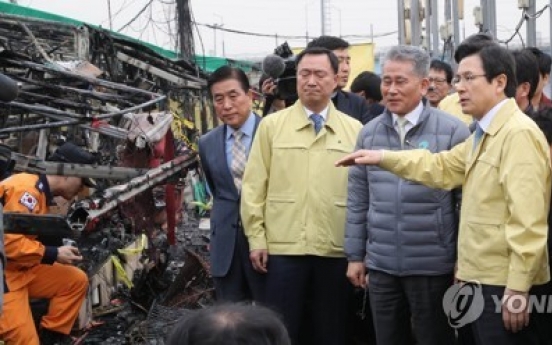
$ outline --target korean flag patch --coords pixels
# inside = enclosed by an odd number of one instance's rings
[[[36,198],[28,192],[25,192],[21,198],[19,202],[24,206],[31,212],[33,211],[36,206],[38,202]]]

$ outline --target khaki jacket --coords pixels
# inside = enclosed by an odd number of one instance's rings
[[[454,93],[449,95],[442,99],[438,106],[438,108],[447,113],[451,115],[456,117],[462,121],[468,126],[474,121],[472,115],[464,114],[461,107],[458,93]]]
[[[483,284],[505,286],[516,291],[528,291],[532,285],[543,284],[549,280],[547,244],[547,217],[549,209],[551,182],[550,152],[545,137],[535,123],[518,108],[514,100],[510,99],[499,110],[479,144],[472,153],[474,135],[450,151],[434,154],[424,150],[410,151],[406,153],[385,151],[383,160],[380,166],[408,179],[417,181],[432,187],[450,189],[463,185],[463,193],[458,244],[458,265],[457,278],[466,281],[478,281]]]
[[[268,249],[269,254],[288,255],[312,255],[334,257],[343,257],[344,230],[345,225],[347,187],[347,170],[333,167],[335,161],[353,150],[361,127],[360,122],[336,110],[331,101],[326,124],[316,136],[313,126],[306,114],[302,104],[298,101],[292,106],[264,118],[259,125],[250,153],[243,179],[241,195],[241,214],[244,230],[249,242],[251,250],[260,249]]]

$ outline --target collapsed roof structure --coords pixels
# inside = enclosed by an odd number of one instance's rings
[[[77,325],[84,337],[93,317],[115,309],[111,298],[123,287],[130,291],[128,297],[151,315],[175,302],[186,307],[198,307],[197,302],[211,293],[205,261],[190,249],[178,250],[177,226],[183,215],[182,204],[187,174],[196,164],[195,143],[197,135],[216,124],[205,89],[206,73],[193,61],[179,57],[176,53],[82,22],[6,3],[0,3],[0,71],[19,84],[19,95],[13,102],[0,102],[0,139],[12,152],[2,157],[13,162],[14,170],[36,173],[75,175],[100,179],[100,188],[59,211],[71,232],[76,235],[80,249],[86,259],[80,267],[88,273],[90,280],[89,295]],[[100,164],[92,166],[51,163],[43,160],[63,141],[71,141],[86,148],[96,156]],[[173,274],[164,288],[170,287],[165,297],[153,296],[152,285],[159,285],[171,259],[179,257],[184,260],[182,270]],[[36,218],[30,223],[33,229],[42,229],[43,219]],[[200,241],[198,248],[206,244]]]

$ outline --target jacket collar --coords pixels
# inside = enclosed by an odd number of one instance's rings
[[[53,199],[54,197],[51,191],[47,177],[43,174],[39,174],[41,175],[38,175],[38,179],[36,184],[35,187],[45,195],[47,204],[48,206],[54,205]]]
[[[293,128],[297,131],[301,130],[304,128],[312,125],[306,114],[305,109],[303,105],[299,99],[290,109],[292,115],[290,120]],[[336,115],[337,110],[331,101],[329,99],[328,104],[328,112],[327,117],[325,121],[324,126],[335,132],[336,126],[338,126],[339,122]]]
[[[419,117],[418,120],[417,124],[413,125],[414,128],[425,122],[430,115],[431,112],[431,108],[426,98],[422,98],[423,108],[422,112]],[[394,128],[394,124],[393,115],[386,107],[383,113],[387,115],[386,116],[384,116],[382,123],[389,127]]]
[[[487,134],[494,136],[504,125],[511,117],[514,112],[519,109],[514,99],[510,97],[500,108],[495,115],[486,131]]]

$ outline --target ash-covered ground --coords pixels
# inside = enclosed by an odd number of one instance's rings
[[[208,255],[208,232],[199,229],[199,217],[195,211],[187,211],[184,216],[182,223],[177,230],[177,248],[169,248],[164,233],[160,231],[153,242],[153,246],[157,248],[159,255],[157,259],[159,263],[156,267],[149,267],[137,272],[133,279],[134,288],[130,289],[123,284],[119,284],[116,293],[112,296],[110,305],[93,309],[94,317],[87,330],[74,335],[79,338],[75,344],[109,344],[113,345],[132,344],[162,345],[167,334],[173,324],[182,316],[191,310],[201,308],[213,304],[213,288],[207,265]],[[113,233],[107,237],[98,236],[99,242],[96,246],[88,246],[88,252],[83,252],[83,256],[89,258],[88,262],[98,262],[104,259],[97,256],[110,251],[105,248],[121,247]],[[90,264],[84,268],[93,272],[94,266]]]

